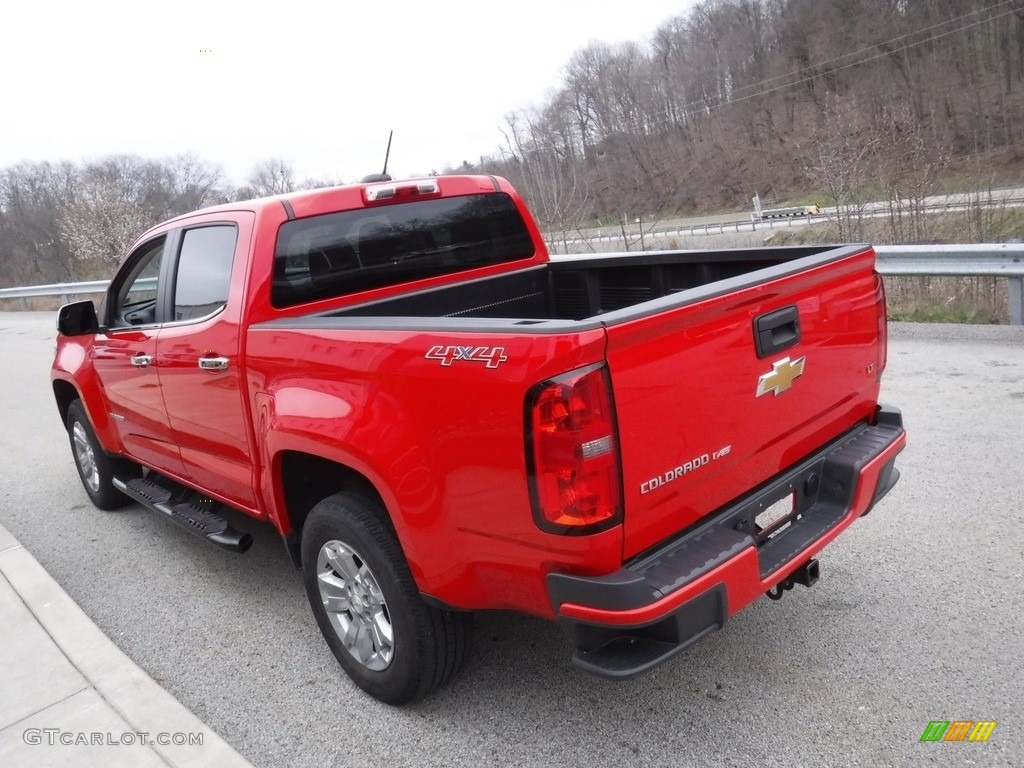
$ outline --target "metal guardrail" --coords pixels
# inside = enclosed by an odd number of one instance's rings
[[[33,286],[18,288],[0,288],[0,299],[7,299],[14,298],[21,299],[23,306],[25,298],[52,296],[60,296],[65,303],[69,302],[72,297],[100,294],[105,292],[109,284],[110,280],[101,280],[70,283],[63,283]],[[134,285],[140,288],[156,288],[157,282],[157,277],[150,277],[137,280]]]
[[[104,292],[110,281],[107,280],[72,283],[63,283],[10,288],[0,288],[0,299],[11,298],[25,298],[45,296],[61,296],[68,297],[74,295],[85,295]]]
[[[877,268],[882,275],[905,276],[989,276],[1007,278],[1009,316],[1011,325],[1024,325],[1024,244],[1007,244],[955,245],[914,245],[876,246]]]
[[[880,273],[903,276],[993,276],[1013,278],[1024,278],[1024,244],[1009,243],[1005,244],[931,245],[875,245],[878,268]]]
[[[876,245],[878,271],[883,275],[904,276],[991,276],[1008,279],[1010,322],[1014,325],[1024,325],[1024,244],[1011,243],[1005,244],[937,245]],[[44,296],[60,296],[66,303],[76,296],[96,294],[105,291],[109,280],[9,288],[0,288],[0,299],[21,299],[23,304],[26,298]],[[630,256],[639,252],[605,253],[600,256]],[[558,260],[572,259],[572,256],[557,256]]]

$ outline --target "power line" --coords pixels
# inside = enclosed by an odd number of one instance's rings
[[[819,68],[870,52],[879,48],[954,24],[962,22],[981,13],[989,13],[1004,6],[1015,4],[1017,0],[1001,0],[994,4],[866,47],[859,50],[809,65],[783,75],[779,75],[735,89],[729,97],[710,104],[701,99],[685,103],[676,108],[683,119],[707,114],[729,106],[790,88],[858,66],[966,31],[1011,15],[1019,11],[1017,7],[962,25],[898,47],[888,49],[853,62],[821,71],[792,81],[744,95],[734,95],[753,88],[757,88],[811,69]],[[655,118],[641,119],[641,124],[648,130],[657,130],[668,125],[676,126],[680,117],[674,118],[664,114]]]
[[[719,106],[743,101],[807,82],[888,56],[897,51],[905,51],[917,46],[943,38],[1015,13],[1016,11],[1012,9],[1002,13],[970,24],[963,27],[945,32],[905,46],[888,51],[884,51],[871,57],[823,72],[806,77],[796,81],[771,88],[764,91],[735,99],[730,99],[724,102]]]
[[[737,88],[731,96],[709,104],[703,99],[694,99],[675,108],[683,119],[707,114],[729,105],[743,102],[806,83],[922,45],[948,37],[1016,13],[1017,9],[1013,8],[977,21],[957,27],[899,47],[889,49],[860,60],[812,74],[802,78],[748,94],[736,96],[746,90],[759,87],[810,69],[818,68],[869,52],[892,43],[925,33],[953,23],[961,22],[982,12],[989,12],[1015,2],[1015,0],[1002,0],[993,5],[871,45],[854,52],[812,64],[784,75],[775,76],[758,82]],[[648,129],[659,129],[669,125],[677,125],[679,119],[664,115],[657,118],[643,120],[643,125]]]
[[[823,67],[852,57],[861,55],[879,47],[888,46],[899,41],[945,26],[959,22],[982,13],[993,11],[1017,0],[1002,0],[993,5],[975,10],[958,17],[951,18],[933,25],[909,32],[898,36],[837,57],[794,70],[785,74],[774,76],[761,81],[740,87],[735,91],[740,92],[765,85],[769,83],[796,75],[812,67]],[[684,108],[690,105],[683,105]]]

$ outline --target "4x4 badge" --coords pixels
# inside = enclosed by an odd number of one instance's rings
[[[435,359],[440,361],[442,366],[449,367],[454,361],[466,361],[485,362],[487,368],[496,368],[502,363],[508,360],[503,347],[445,346],[438,345],[431,348],[425,354],[425,359]]]
[[[773,363],[773,370],[760,376],[756,394],[756,398],[771,392],[777,396],[792,386],[793,381],[803,373],[805,364],[805,356],[793,361],[787,357]]]

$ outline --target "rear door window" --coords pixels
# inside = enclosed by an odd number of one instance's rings
[[[228,299],[231,275],[238,229],[233,225],[212,225],[185,230],[182,238],[175,282],[173,321],[189,321],[210,316],[225,306]]]

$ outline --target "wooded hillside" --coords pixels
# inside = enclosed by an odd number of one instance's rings
[[[768,201],[818,192],[832,205],[863,195],[911,197],[932,191],[940,179],[984,184],[1009,181],[1024,168],[1024,2],[1020,0],[706,0],[688,14],[666,21],[648,42],[611,46],[597,42],[577,51],[566,65],[563,84],[543,105],[509,114],[503,151],[481,163],[484,170],[508,176],[524,192],[546,229],[571,229],[598,218],[629,214],[663,215],[728,207],[745,208],[756,191]]]

